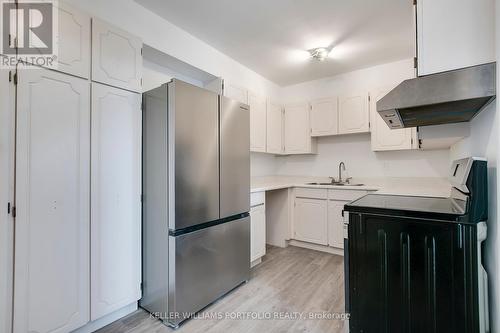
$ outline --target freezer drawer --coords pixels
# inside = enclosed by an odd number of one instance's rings
[[[169,312],[170,316],[169,325],[176,326],[191,314],[197,312],[213,302],[243,282],[248,280],[250,275],[250,220],[248,216],[239,220],[235,220],[183,235],[169,237],[170,254],[169,267]]]
[[[220,193],[220,218],[229,217],[241,213],[250,211],[250,138],[249,107],[236,101],[220,96],[220,148],[221,154]]]

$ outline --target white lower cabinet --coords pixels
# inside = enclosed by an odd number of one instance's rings
[[[89,230],[90,192],[90,87],[88,81],[71,76],[47,70],[30,69],[19,72],[17,95],[17,148],[16,197],[17,213],[15,227],[15,261],[14,318],[13,329],[14,333],[39,332],[69,332],[82,326],[89,321],[90,293]]]
[[[328,245],[327,220],[327,199],[309,198],[296,197],[295,199],[293,225],[293,231],[294,239],[298,240],[323,245]]]
[[[265,196],[265,192],[257,192],[255,193],[251,193],[251,207],[250,211],[251,225],[251,234],[250,232],[251,240],[251,253],[250,262],[254,262],[262,257],[266,254],[266,215]]]
[[[99,84],[92,83],[92,145],[91,168],[92,172],[91,189],[91,319],[95,320],[138,300],[141,296],[140,288],[141,278],[141,204],[140,200],[141,182],[141,95],[123,90]]]
[[[344,236],[343,232],[344,224],[344,219],[342,215],[342,212],[345,204],[349,203],[349,201],[336,201],[328,200],[328,245],[334,247],[343,249],[344,245]]]
[[[344,245],[344,222],[346,218],[343,215],[344,206],[350,202],[358,199],[368,193],[367,191],[359,190],[325,189],[309,188],[295,188],[294,205],[292,220],[292,239],[315,244],[332,247],[338,249],[343,249]]]
[[[251,208],[250,212],[251,222],[251,256],[250,261],[252,262],[262,257],[266,254],[266,217],[265,204],[261,204]]]

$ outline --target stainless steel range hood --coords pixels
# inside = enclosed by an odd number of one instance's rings
[[[377,111],[391,129],[463,122],[468,122],[496,97],[496,62],[487,64],[406,80],[377,102]]]

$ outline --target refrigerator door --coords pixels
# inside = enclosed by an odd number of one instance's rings
[[[168,149],[169,173],[169,229],[176,230],[219,219],[219,137],[218,114],[218,95],[209,91],[178,80],[173,80],[168,86],[168,129],[169,145]]]
[[[192,314],[202,309],[236,287],[243,282],[248,280],[250,276],[250,218],[246,217],[241,219],[228,222],[178,236],[169,236],[169,289],[168,306],[170,317],[168,324],[176,326]]]
[[[250,211],[250,122],[249,107],[236,101],[220,96],[220,142],[221,158],[220,191],[221,200],[220,205],[220,217],[223,218]]]

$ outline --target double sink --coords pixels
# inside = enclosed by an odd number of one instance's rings
[[[364,184],[358,183],[350,183],[351,177],[343,178],[342,177],[342,170],[346,170],[345,164],[344,162],[340,162],[339,167],[338,180],[334,180],[336,179],[332,177],[328,177],[332,180],[329,182],[314,182],[306,183],[306,185],[327,186],[344,186],[349,187],[364,186]]]
[[[354,187],[359,186],[364,186],[364,184],[353,183],[341,182],[312,182],[310,183],[306,183],[306,185],[328,186],[346,186],[350,187],[350,186]]]

